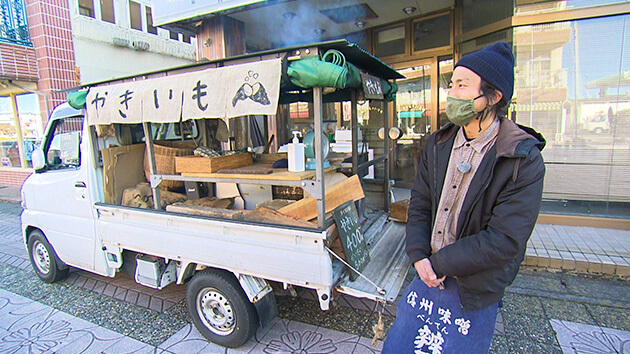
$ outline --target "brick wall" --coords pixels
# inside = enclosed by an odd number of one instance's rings
[[[7,168],[0,170],[0,185],[13,186],[21,186],[26,178],[32,173],[32,170],[24,169],[16,169]]]
[[[39,71],[38,90],[49,93],[50,110],[66,100],[66,93],[59,93],[54,91],[70,88],[79,84],[75,74],[75,59],[72,38],[70,12],[68,6],[68,0],[26,0],[26,10],[28,18],[29,32],[36,54]],[[45,112],[45,107],[42,102],[40,111]]]
[[[36,82],[38,78],[37,62],[34,48],[4,43],[0,43],[0,77],[3,78],[15,80]]]

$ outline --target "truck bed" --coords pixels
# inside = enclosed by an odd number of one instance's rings
[[[324,247],[327,231],[284,225],[259,224],[245,221],[231,220],[146,209],[142,209],[104,204],[95,205],[98,214],[97,231],[105,246],[111,246],[179,261],[188,262],[211,267],[215,267],[271,280],[318,289],[331,287],[333,282],[331,258]]]

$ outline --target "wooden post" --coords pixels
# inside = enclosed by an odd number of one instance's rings
[[[357,175],[358,169],[358,125],[357,98],[357,90],[352,88],[351,93],[351,124],[352,146],[352,173]]]
[[[17,137],[17,145],[20,162],[22,168],[28,168],[27,159],[26,161],[24,150],[23,138],[20,121],[15,94],[11,93],[10,97],[12,104],[14,123],[16,131]]]
[[[150,123],[145,122],[143,125],[145,136],[145,141],[147,149],[147,153],[149,158],[150,175],[156,175],[156,165],[154,153],[154,148],[153,143],[152,132]],[[161,201],[158,187],[153,187],[151,184],[154,204],[154,208],[157,210],[161,210]]]
[[[244,23],[228,16],[221,15],[208,18],[202,21],[200,28],[197,34],[198,52],[199,60],[206,58],[212,60],[225,58],[246,53]]]

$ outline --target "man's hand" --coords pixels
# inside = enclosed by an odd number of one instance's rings
[[[431,287],[435,287],[441,284],[445,280],[445,276],[439,279],[437,277],[433,269],[430,261],[427,257],[423,259],[415,262],[414,266],[420,278],[427,286]]]

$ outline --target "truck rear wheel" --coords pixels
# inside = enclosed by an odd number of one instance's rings
[[[44,236],[39,230],[34,230],[29,234],[28,245],[29,258],[36,273],[44,282],[51,283],[65,279],[67,277],[69,269],[65,267],[61,269],[53,249]]]
[[[197,330],[208,340],[217,344],[230,348],[239,347],[249,340],[256,332],[258,325],[257,314],[253,305],[249,300],[234,276],[227,272],[214,269],[206,269],[194,275],[187,287],[186,300],[189,313]]]

